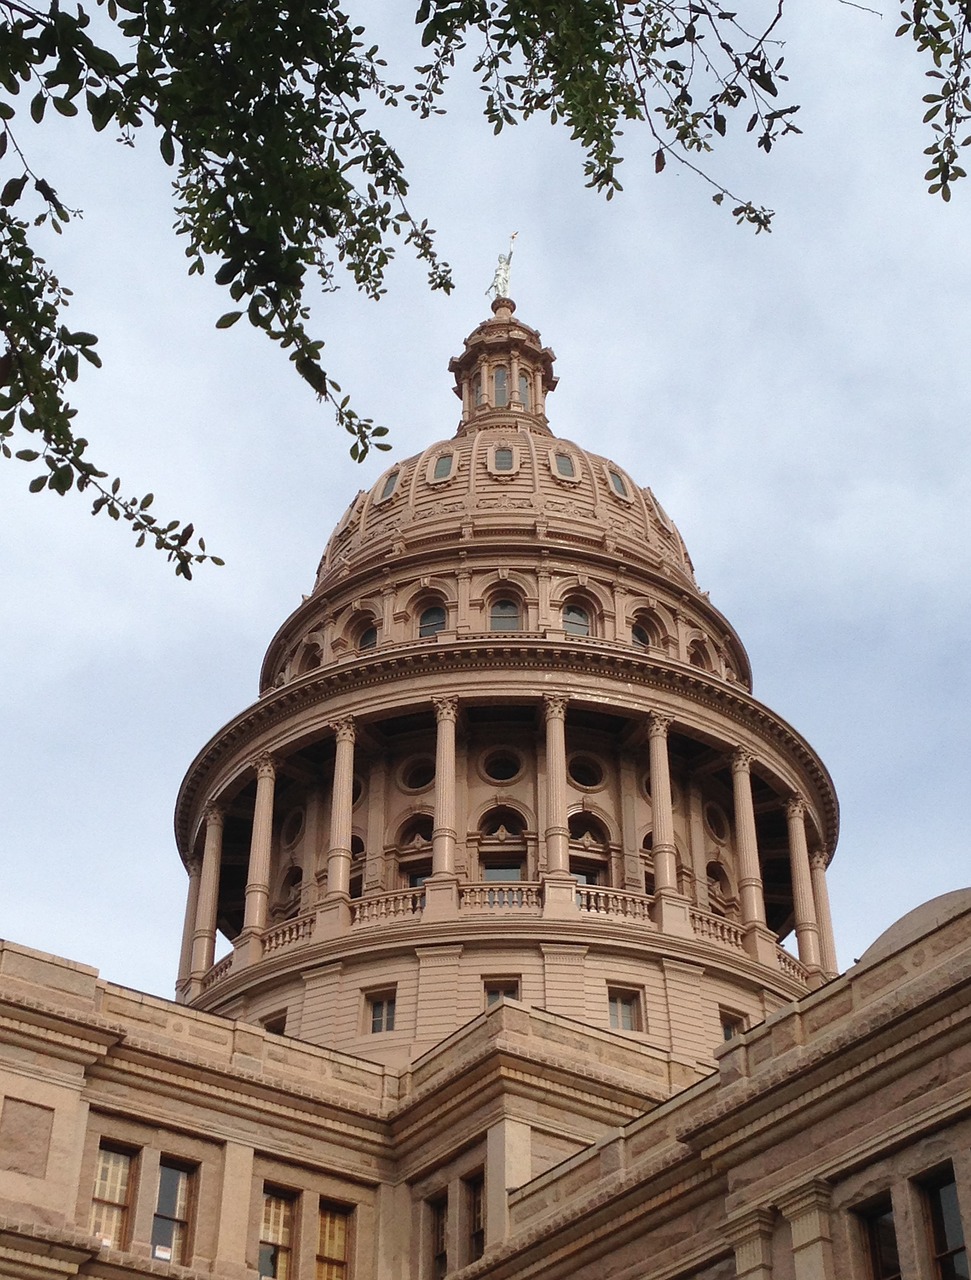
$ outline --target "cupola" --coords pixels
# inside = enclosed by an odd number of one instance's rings
[[[498,297],[492,304],[493,318],[480,324],[466,340],[464,353],[450,361],[449,370],[455,377],[455,394],[462,400],[462,418],[457,432],[459,436],[488,427],[509,426],[512,415],[514,426],[550,436],[545,410],[546,395],[558,385],[552,369],[555,357],[551,349],[543,346],[538,332],[514,318],[515,304],[510,298]]]

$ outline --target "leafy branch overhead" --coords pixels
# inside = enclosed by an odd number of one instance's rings
[[[0,452],[42,466],[30,488],[92,491],[95,509],[130,523],[140,541],[154,542],[187,578],[194,563],[211,558],[189,525],[154,519],[151,495],[130,499],[90,461],[67,395],[83,364],[99,365],[95,337],[65,324],[69,295],[37,251],[36,235],[62,231],[75,215],[51,175],[39,175],[31,165],[22,124],[42,125],[49,112],[86,119],[96,131],[111,129],[127,145],[148,133],[173,171],[177,233],[184,235],[190,275],[211,267],[233,302],[216,324],[226,329],[244,317],[275,341],[352,438],[352,457],[387,448],[385,429],[358,415],[322,363],[323,342],[311,331],[309,303],[315,289],[334,290],[341,267],[370,298],[383,295],[386,268],[401,240],[426,264],[432,289],[452,289],[448,267],[438,259],[428,224],[411,215],[401,160],[375,121],[403,102],[423,117],[440,112],[447,80],[466,51],[482,90],[485,115],[496,131],[537,114],[565,125],[583,150],[586,183],[611,198],[619,189],[620,137],[634,125],[644,131],[657,173],[675,158],[712,186],[714,200],[757,231],[769,230],[773,212],[731,192],[705,167],[709,154],[735,123],[765,152],[795,127],[796,105],[787,101],[780,40],[783,0],[744,0],[745,15],[712,0],[422,0],[416,18],[429,59],[412,91],[388,81],[377,48],[332,0],[96,0],[95,23],[79,3],[0,0],[0,152],[13,172],[0,191],[0,320],[6,344],[0,355]],[[965,68],[970,0],[915,0],[901,28],[934,63],[926,118],[932,129],[930,189],[948,199],[970,109]]]

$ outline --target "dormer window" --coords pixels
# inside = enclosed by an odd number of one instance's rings
[[[625,499],[629,499],[630,495],[625,478],[616,470],[610,469],[608,472],[610,483],[613,490],[617,495]]]
[[[527,374],[521,372],[519,376],[519,395],[520,401],[524,409],[528,411],[531,409],[530,380]]]
[[[508,371],[506,367],[501,365],[496,367],[493,373],[494,399],[494,406],[498,408],[508,407],[509,401],[509,388]]]
[[[432,475],[433,481],[439,481],[447,479],[451,475],[453,464],[453,455],[449,453],[438,455],[435,460]]]
[[[379,501],[384,501],[390,498],[394,492],[398,481],[399,472],[396,468],[386,476],[379,495]]]
[[[514,467],[514,453],[512,448],[504,447],[500,447],[495,449],[494,460],[494,466],[496,471],[501,472],[511,472]]]
[[[576,475],[576,469],[572,456],[566,453],[560,452],[555,453],[555,463],[556,473],[560,476],[567,479],[575,479]]]

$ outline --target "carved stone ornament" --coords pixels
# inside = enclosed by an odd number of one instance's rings
[[[565,719],[568,700],[565,695],[557,694],[544,694],[545,717],[547,721],[554,719]]]
[[[253,763],[256,773],[258,779],[270,778],[274,779],[276,775],[276,762],[273,756],[268,753],[264,753],[254,759]]]
[[[330,726],[334,733],[337,742],[354,742],[356,735],[355,725],[352,717],[348,717],[330,722]]]
[[[457,717],[458,702],[458,698],[454,696],[433,697],[432,702],[435,709],[437,722],[446,721],[455,721]]]
[[[828,856],[825,850],[817,849],[810,853],[810,865],[815,870],[826,871],[828,864]]]
[[[648,718],[648,727],[649,737],[654,738],[666,738],[671,725],[673,721],[673,717],[662,713],[652,712]]]
[[[792,820],[798,820],[804,818],[806,811],[806,805],[804,799],[798,796],[794,796],[787,800],[786,805],[786,813],[788,818]]]
[[[219,805],[215,803],[208,803],[203,810],[203,819],[207,828],[223,828],[225,820],[225,810]]]
[[[739,746],[734,752],[732,756],[732,769],[733,773],[749,773],[754,759],[753,753],[747,749]]]

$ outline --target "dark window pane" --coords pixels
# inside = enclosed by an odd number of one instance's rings
[[[513,470],[514,460],[514,454],[512,448],[496,448],[494,456],[494,466],[496,471],[508,472]]]
[[[580,606],[573,604],[567,604],[563,611],[563,619],[564,629],[567,634],[578,636],[590,636],[590,617],[588,611]]]
[[[446,610],[440,606],[434,606],[425,609],[420,616],[419,625],[419,637],[426,637],[436,634],[444,629],[446,621]]]
[[[515,631],[520,629],[520,612],[518,604],[514,600],[502,599],[493,603],[490,612],[490,626],[492,631]]]
[[[498,366],[494,372],[494,380],[495,396],[494,403],[496,407],[506,407],[509,401],[508,380],[507,369],[502,366]]]
[[[434,468],[434,479],[438,480],[446,478],[450,475],[452,467],[452,454],[445,454],[439,456],[436,460]]]

